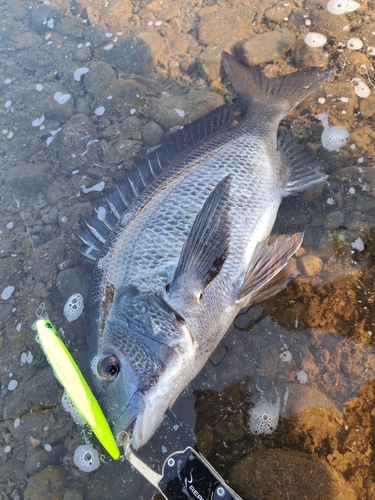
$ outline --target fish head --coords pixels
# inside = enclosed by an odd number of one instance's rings
[[[184,328],[181,324],[181,319],[160,295],[153,293],[145,293],[132,286],[125,286],[118,289],[114,295],[112,307],[107,317],[101,337],[102,341],[100,351],[94,358],[92,365],[95,375],[95,384],[100,395],[98,399],[117,439],[119,444],[124,444],[124,439],[136,449],[146,443],[156,430],[164,416],[165,411],[174,401],[176,397],[174,388],[176,384],[175,378],[180,376],[179,369],[181,361],[181,342],[185,337]]]

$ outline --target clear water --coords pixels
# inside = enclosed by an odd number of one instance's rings
[[[292,453],[298,451],[312,463],[329,464],[331,472],[309,488],[310,498],[372,498],[375,486],[373,440],[375,355],[374,342],[374,263],[375,181],[373,56],[375,43],[375,2],[361,2],[359,11],[329,18],[325,2],[234,2],[206,1],[124,2],[112,12],[87,3],[0,1],[1,154],[0,159],[0,365],[1,407],[0,482],[1,498],[103,498],[152,498],[155,490],[126,462],[114,463],[103,454],[103,465],[91,475],[79,471],[73,464],[74,451],[83,441],[82,432],[60,406],[62,392],[36,341],[32,327],[39,304],[44,303],[50,317],[61,331],[78,363],[87,374],[83,319],[68,324],[62,310],[69,295],[79,292],[86,296],[91,266],[83,262],[73,249],[79,244],[69,228],[79,226],[79,216],[92,213],[87,196],[96,197],[145,150],[146,125],[153,117],[167,128],[180,125],[188,112],[176,97],[173,119],[153,115],[156,98],[185,95],[190,90],[227,94],[214,72],[210,83],[196,64],[198,57],[235,44],[222,39],[226,23],[239,39],[287,28],[297,37],[287,53],[265,65],[269,76],[314,62],[323,66],[326,59],[334,72],[328,84],[299,106],[282,124],[281,133],[287,130],[320,159],[330,179],[324,184],[282,203],[274,231],[279,234],[306,231],[302,250],[292,263],[299,274],[280,295],[241,313],[201,373],[177,400],[174,410],[186,427],[184,434],[165,420],[150,443],[140,450],[139,456],[158,471],[165,456],[188,443],[195,444],[225,478],[229,478],[244,498],[301,498],[305,478]],[[165,48],[158,52],[159,64],[135,76],[123,69],[96,68],[93,82],[87,79],[98,62],[132,30],[143,27],[160,34]],[[273,490],[264,476],[270,469],[269,450],[284,450],[297,471],[292,488],[284,468]],[[276,431],[265,434],[251,432],[251,412],[262,407],[265,413],[278,414]],[[245,473],[242,483],[251,485],[244,494],[234,475],[243,457],[261,456],[256,466],[259,482]],[[327,45],[308,52],[303,37],[318,26],[327,28]],[[245,7],[251,28],[229,18],[222,22],[229,9],[243,19]],[[116,86],[105,90],[106,79],[128,80],[124,95]],[[364,47],[354,51],[345,45],[350,38],[361,38]],[[322,148],[331,128],[331,143],[342,148]],[[345,142],[334,127],[345,128],[350,137]],[[98,23],[104,29],[94,34],[86,29]],[[151,141],[156,141],[161,128],[155,127]]]

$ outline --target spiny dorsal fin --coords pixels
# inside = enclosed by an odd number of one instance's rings
[[[297,251],[301,244],[303,239],[303,233],[297,233],[293,235],[284,235],[277,237],[275,241],[270,245],[268,245],[268,239],[259,242],[256,246],[249,264],[244,280],[238,293],[236,303],[245,299],[250,302],[257,294],[259,299],[259,291],[273,279],[287,264],[290,257]]]
[[[230,238],[229,197],[231,174],[218,183],[216,187],[207,198],[201,210],[198,214],[192,226],[187,239],[182,249],[179,261],[172,280],[168,288],[169,294],[173,303],[177,301],[193,300],[196,304],[205,290],[220,271],[228,255]]]
[[[105,202],[95,202],[94,206],[96,217],[85,218],[85,223],[91,234],[103,245],[109,234],[107,229],[112,229],[116,220],[120,220],[127,210],[140,195],[173,162],[181,162],[209,139],[229,128],[233,120],[231,107],[227,104],[216,109],[204,116],[185,126],[167,138],[162,146],[152,152],[134,168],[127,172],[125,179],[115,181],[116,190],[104,192]],[[91,239],[85,230],[78,230],[74,233],[83,241],[87,248],[78,251],[86,256],[90,254],[91,260],[95,260],[97,253],[92,252],[93,246],[87,242]],[[105,219],[98,218],[98,209],[101,205],[106,211]]]
[[[321,166],[319,162],[292,140],[289,138],[285,139],[279,139],[278,144],[282,157],[283,162],[289,172],[289,177],[285,195],[292,195],[297,194],[317,184],[322,182],[329,177],[325,174],[320,172]]]

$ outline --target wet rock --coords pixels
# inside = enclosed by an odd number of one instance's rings
[[[230,41],[235,42],[252,36],[253,32],[252,24],[257,6],[250,5],[245,7],[240,7],[236,9],[211,7],[207,7],[202,9],[197,13],[200,18],[198,25],[198,39],[203,45],[210,46],[220,45],[225,42]]]
[[[324,35],[328,38],[332,37],[336,37],[341,40],[345,32],[344,29],[349,23],[345,16],[341,15],[335,15],[328,12],[326,8],[323,9],[315,8],[309,12],[309,18],[312,23],[310,27],[310,31],[319,33]]]
[[[136,31],[124,38],[119,40],[110,50],[102,49],[101,56],[104,61],[117,67],[117,68],[126,70],[132,73],[140,74],[146,76],[157,66],[159,59],[165,50],[163,38],[154,30],[149,28],[143,28]]]
[[[373,23],[365,23],[360,26],[359,36],[362,41],[367,42],[368,45],[373,46],[375,45],[375,22],[371,22]]]
[[[24,56],[20,58],[19,63],[21,67],[28,70],[29,71],[34,71],[39,67],[40,63],[36,59],[26,56]]]
[[[90,47],[81,44],[81,46],[76,48],[73,53],[72,56],[75,61],[82,63],[86,62],[91,59],[91,51]]]
[[[129,19],[132,14],[132,0],[113,0],[110,2],[105,2],[104,7],[100,11],[99,16],[99,20],[98,24],[105,26],[109,28],[113,28],[120,29],[127,28],[129,24]],[[84,1],[87,3],[87,0]]]
[[[84,84],[87,91],[94,96],[98,95],[108,88],[111,82],[116,79],[115,73],[110,65],[105,62],[101,61],[95,61],[89,65],[89,72],[84,75]]]
[[[61,129],[61,131],[56,135],[54,140],[51,145],[56,157],[60,163],[61,168],[70,172],[76,169],[83,169],[90,166],[97,161],[97,139],[94,126],[89,118],[85,115],[74,115]]]
[[[0,482],[2,489],[7,482],[16,482],[14,481],[20,482],[25,480],[26,476],[24,468],[24,464],[18,459],[15,453],[13,456],[0,466]]]
[[[329,110],[329,117],[330,125],[346,125],[348,121],[353,115],[358,105],[358,99],[351,84],[347,82],[337,82],[333,83],[325,83],[324,88],[324,92],[326,101],[325,104]]]
[[[163,129],[155,122],[151,121],[146,124],[141,130],[142,135],[142,139],[146,146],[152,147],[157,145],[161,143],[164,135]]]
[[[83,34],[85,43],[90,43],[90,44],[94,49],[99,47],[108,41],[108,39],[103,28],[99,26],[92,25],[85,28]]]
[[[314,276],[319,275],[322,269],[323,265],[322,260],[316,255],[310,254],[306,254],[299,259],[299,263],[300,263],[302,267],[302,271],[306,276],[310,276],[310,277]]]
[[[64,500],[83,500],[83,497],[82,492],[77,489],[67,489],[65,493],[63,499]]]
[[[210,81],[220,78],[221,56],[222,52],[225,51],[230,52],[231,50],[232,42],[227,42],[212,49],[203,51],[198,57],[197,61],[200,71],[205,78]]]
[[[236,45],[236,49],[240,57],[250,66],[257,65],[272,61],[285,54],[295,43],[295,36],[290,31],[285,28],[257,35],[250,39],[243,41]]]
[[[69,37],[70,40],[73,40],[78,43],[82,41],[83,37],[84,25],[82,24],[82,20],[74,17],[65,17],[61,19],[56,28],[59,34],[64,37]]]
[[[31,478],[24,494],[24,499],[27,500],[53,499],[54,500],[63,500],[67,479],[66,473],[62,467],[54,466],[50,466],[36,474]]]
[[[97,99],[98,103],[105,106],[111,116],[113,115],[121,119],[137,111],[139,107],[143,106],[146,97],[146,93],[144,87],[136,81],[131,79],[127,80],[119,79],[112,82],[108,87]]]
[[[283,500],[287,498],[291,500],[299,500],[303,498],[307,500],[314,500],[318,497],[322,500],[330,500],[334,498],[338,500],[355,500],[356,496],[351,487],[337,471],[324,459],[313,460],[309,454],[292,450],[270,449],[260,449],[246,456],[231,468],[228,477],[232,488],[245,500],[267,498],[267,500]]]
[[[26,414],[37,407],[38,409],[50,408],[58,404],[60,397],[56,390],[57,382],[50,367],[48,367],[40,371],[29,380],[22,381],[16,389],[8,397],[4,407],[3,419],[7,420],[10,419],[15,420],[19,415]]]
[[[338,211],[336,211],[328,214],[325,218],[325,225],[327,229],[335,229],[343,225],[344,219],[345,217],[343,213]]]
[[[178,125],[184,125],[206,114],[216,108],[224,104],[224,100],[221,95],[210,92],[195,90],[191,90],[186,94],[178,96],[174,96],[167,94],[162,95],[159,99],[150,99],[150,116],[166,130]]]
[[[265,16],[270,20],[280,25],[286,18],[288,18],[293,11],[293,4],[283,0],[279,0],[270,8],[265,11]]]
[[[311,67],[326,68],[328,64],[329,59],[326,54],[322,48],[309,47],[306,43],[302,42],[296,47],[295,55],[296,61],[296,66],[301,69],[307,69]]]
[[[37,297],[40,298],[44,298],[48,297],[49,293],[44,283],[40,282],[36,284],[33,290],[33,294]]]
[[[57,465],[60,461],[64,452],[65,448],[62,444],[58,444],[51,447],[52,448],[49,452],[45,449],[40,449],[35,451],[30,455],[26,458],[24,466],[27,473],[31,475],[43,469],[49,465]]]
[[[365,119],[370,118],[375,112],[375,94],[373,91],[368,98],[360,99],[359,104],[359,108],[362,115]]]
[[[24,19],[27,15],[27,13],[26,9],[22,6],[16,6],[13,12],[12,13],[12,17],[14,21],[20,21]]]
[[[69,268],[60,272],[57,277],[56,284],[62,295],[65,300],[69,298],[73,293],[80,293],[85,298],[87,294],[87,284],[83,277],[78,272],[76,268]]]
[[[22,50],[26,49],[33,50],[37,49],[41,44],[42,43],[42,39],[33,31],[27,31],[23,33],[22,37],[17,38],[14,44],[14,48],[17,50]]]
[[[24,103],[25,109],[35,117],[39,117],[43,115],[59,122],[66,122],[74,113],[74,99],[67,88],[59,83],[55,82],[46,82],[43,86],[43,91],[37,91],[34,84],[21,93],[21,98]]]
[[[34,4],[30,10],[30,22],[35,31],[40,35],[54,28],[57,21],[60,21],[61,17],[61,12],[56,8],[50,5],[44,4]]]
[[[76,105],[75,106],[77,115],[78,114],[80,114],[89,115],[91,110],[90,111],[90,106],[86,99],[82,98],[83,97],[78,97],[76,101]]]
[[[6,174],[8,181],[17,196],[33,196],[37,193],[42,192],[51,181],[53,177],[53,171],[51,163],[22,163],[13,166]]]

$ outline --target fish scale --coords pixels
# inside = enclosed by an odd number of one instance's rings
[[[246,109],[245,117],[238,125],[230,127],[231,115],[226,107],[221,108],[169,138],[159,152],[155,152],[136,170],[129,174],[129,179],[118,192],[106,197],[115,203],[113,212],[119,220],[103,245],[93,271],[86,315],[90,362],[93,369],[92,379],[112,427],[120,442],[127,435],[124,446],[139,447],[146,443],[158,427],[167,409],[201,369],[241,308],[251,303],[265,299],[285,286],[287,277],[281,272],[302,242],[302,233],[278,236],[269,246],[268,240],[282,197],[302,191],[324,180],[319,164],[291,142],[277,143],[277,131],[280,120],[295,106],[323,83],[329,75],[328,71],[309,70],[268,80],[258,69],[245,68],[228,54],[223,53],[224,69]],[[82,238],[91,253],[92,238],[85,233]],[[99,228],[94,220],[90,220],[93,236]],[[120,217],[122,198],[128,208]]]

